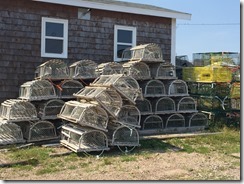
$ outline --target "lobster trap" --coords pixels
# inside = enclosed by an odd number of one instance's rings
[[[166,92],[164,83],[159,80],[150,80],[150,81],[142,83],[141,86],[142,86],[143,96],[146,97],[159,97],[166,96]]]
[[[130,76],[137,80],[146,80],[151,78],[150,70],[148,65],[147,64],[142,62],[132,61],[133,62],[128,62],[123,64],[123,74],[127,75],[125,76]]]
[[[164,114],[175,113],[176,109],[175,102],[172,98],[168,97],[163,97],[159,99],[154,99],[152,102],[154,109],[155,114]]]
[[[33,120],[37,120],[37,112],[35,106],[31,103],[29,102],[16,99],[9,99],[11,100],[7,100],[2,103],[1,102],[0,113],[0,117],[8,121],[18,121]]]
[[[181,113],[197,112],[197,102],[193,99],[195,98],[189,97],[184,97],[180,99],[177,102],[177,111]]]
[[[125,125],[134,127],[140,128],[140,124],[141,116],[139,109],[136,106],[132,105],[126,105],[122,106],[117,116],[117,120]]]
[[[105,63],[102,63],[98,65],[96,69],[96,73],[98,73],[100,75],[107,75],[118,74],[122,74],[123,68],[123,67],[120,63],[114,62],[109,62]]]
[[[25,83],[21,85],[20,89],[20,93],[19,98],[20,99],[31,101],[47,100],[50,99],[57,98],[55,88],[49,81],[45,80],[34,80]]]
[[[188,91],[188,87],[185,81],[181,80],[174,80],[172,81],[168,81],[165,85],[167,90],[167,94],[170,96],[189,96]]]
[[[208,124],[208,119],[206,115],[202,113],[195,113],[189,116],[189,127],[200,127],[205,128]]]
[[[108,140],[106,134],[103,132],[98,130],[83,128],[71,125],[63,125],[61,131],[61,139],[60,143],[71,150],[75,152],[83,152],[100,151],[109,150],[108,144]]]
[[[177,79],[176,74],[176,70],[174,66],[172,65],[167,65],[160,63],[153,63],[155,64],[150,64],[150,66],[151,76],[155,79]]]
[[[102,75],[93,82],[90,86],[99,87],[113,87],[124,99],[129,101],[133,104],[135,104],[135,101],[138,99],[142,99],[142,95],[141,90],[137,81],[133,78],[129,76],[124,76],[121,74],[112,75]]]
[[[163,60],[163,56],[161,48],[160,49],[159,45],[152,43],[148,44],[147,44],[136,46],[130,49],[132,52],[131,62],[132,61],[136,61],[153,62],[166,62]]]
[[[98,105],[96,104],[77,102],[79,101],[69,101],[65,103],[60,112],[57,116],[62,119],[75,123],[82,125],[80,126],[90,127],[104,131],[107,131],[108,116],[105,110]]]
[[[241,89],[240,88],[240,82],[234,82],[236,83],[232,83],[231,88],[230,97],[233,98],[240,98]]]
[[[74,96],[79,98],[84,99],[89,101],[94,100],[98,102],[111,116],[115,118],[118,113],[119,113],[120,109],[122,106],[122,99],[120,95],[114,89],[103,87],[94,87],[86,86],[86,87],[78,92],[79,93],[74,94]]]
[[[234,99],[232,97],[231,102],[231,109],[234,110],[240,110],[241,106],[241,102],[240,98]]]
[[[57,114],[59,114],[65,102],[62,100],[57,99],[53,99],[46,102],[43,102],[38,105],[38,114],[39,118],[43,120],[52,119],[57,119]]]
[[[18,122],[18,124],[21,128],[23,133],[24,138],[28,141],[26,142],[32,142],[50,140],[57,139],[58,137],[57,135],[55,126],[50,122],[45,120],[42,120],[38,121]]]
[[[144,98],[144,100],[140,100],[136,101],[136,106],[139,110],[142,116],[143,115],[148,115],[153,114],[152,110],[152,106],[150,101],[148,99]]]
[[[98,73],[96,71],[97,65],[94,61],[90,60],[80,60],[70,65],[69,68],[70,77],[74,79],[94,79],[98,77]]]
[[[142,118],[142,128],[143,130],[154,129],[163,129],[163,122],[162,118],[158,115],[148,115],[150,116],[146,116]]]
[[[36,79],[43,79],[58,80],[69,79],[69,73],[67,65],[61,60],[57,59],[53,59],[44,63],[37,67],[36,72]]]
[[[185,119],[183,115],[176,113],[177,114],[173,114],[167,117],[166,121],[165,128],[176,128],[185,127]]]
[[[78,81],[74,80],[65,80],[60,83],[61,84],[55,85],[57,86],[56,90],[57,88],[57,94],[59,98],[64,99],[69,99],[76,98],[72,95],[76,93],[83,88],[85,87]]]
[[[24,143],[25,141],[23,137],[22,131],[20,127],[14,123],[6,122],[2,121],[1,123],[0,121],[0,145],[15,144],[20,143]]]

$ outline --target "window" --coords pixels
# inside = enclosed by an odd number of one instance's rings
[[[122,53],[125,49],[129,47],[133,47],[136,46],[136,27],[132,27],[124,26],[115,25],[114,32],[114,61],[120,61],[122,57]]]
[[[41,49],[41,56],[44,57],[67,58],[68,34],[68,20],[60,19],[47,18],[43,17],[42,20],[42,30]]]

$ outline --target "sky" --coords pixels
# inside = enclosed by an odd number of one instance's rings
[[[176,55],[187,55],[191,62],[193,53],[212,52],[240,52],[240,1],[238,0],[149,0],[122,0],[124,1],[137,3],[144,4],[148,4],[170,9],[183,12],[188,13],[192,15],[191,20],[183,20],[177,19],[176,38]]]

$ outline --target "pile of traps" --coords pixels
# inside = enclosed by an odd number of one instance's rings
[[[61,134],[61,144],[75,152],[91,152],[95,151],[101,154],[106,150],[108,150],[112,147],[117,146],[121,151],[126,152],[132,151],[137,146],[139,146],[139,135],[136,128],[140,128],[140,112],[135,105],[135,101],[141,98],[141,90],[136,80],[131,77],[120,74],[115,74],[111,75],[102,75],[99,77],[92,83],[74,94],[78,101],[72,100],[66,102],[57,116],[62,119],[66,122],[62,127]]]

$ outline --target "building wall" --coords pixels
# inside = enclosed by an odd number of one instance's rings
[[[99,63],[104,62],[113,61],[114,35],[114,25],[118,25],[133,26],[137,27],[137,44],[152,43],[156,43],[160,45],[163,51],[165,60],[170,60],[171,50],[171,19],[115,12],[91,9],[91,20],[84,20],[78,19],[78,8],[76,7],[44,3],[27,0],[13,0],[9,1],[0,1],[0,102],[12,98],[17,98],[20,85],[27,81],[33,80],[36,67],[51,58],[41,58],[41,21],[42,17],[46,17],[68,19],[69,23],[68,34],[68,58],[63,60],[68,64],[83,59],[90,59]]]

